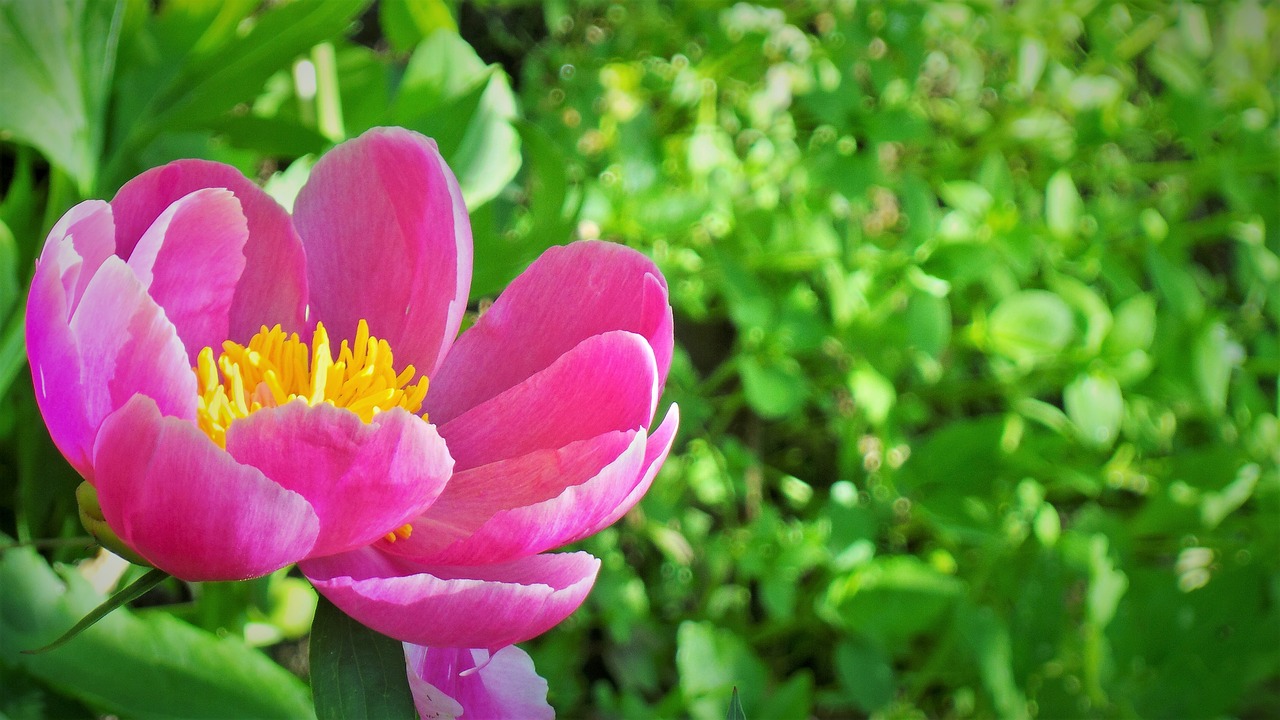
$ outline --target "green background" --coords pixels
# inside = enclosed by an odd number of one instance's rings
[[[21,545],[0,554],[0,714],[9,717],[297,716],[311,712],[304,654],[315,592],[285,572],[247,584],[163,585],[54,653],[28,657],[17,652],[51,640],[102,598],[82,577],[89,550],[74,509],[75,475],[52,447],[35,408],[21,345],[25,288],[47,229],[77,200],[109,196],[141,170],[184,156],[233,163],[288,206],[319,152],[376,124],[399,124],[434,136],[460,179],[477,239],[473,302],[492,297],[546,246],[588,236],[629,244],[653,256],[670,282],[679,346],[663,403],[679,402],[684,417],[674,452],[643,503],[616,526],[580,544],[605,562],[584,609],[528,647],[563,718],[724,717],[735,685],[747,718],[924,717],[1274,717],[1280,714],[1280,107],[1280,8],[1258,0],[1207,3],[1028,0],[1016,3],[799,0],[777,4],[398,0],[355,2],[0,0],[0,532]]]

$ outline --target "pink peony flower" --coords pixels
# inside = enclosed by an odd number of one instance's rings
[[[457,338],[467,301],[473,259],[469,222],[456,182],[431,140],[402,129],[375,129],[334,149],[316,164],[291,216],[231,166],[193,159],[147,171],[124,186],[110,203],[92,200],[73,207],[52,230],[37,265],[27,313],[27,345],[38,403],[56,445],[86,481],[82,511],[91,530],[155,566],[186,580],[245,580],[297,562],[319,591],[367,626],[411,644],[440,648],[482,648],[494,652],[547,630],[578,607],[593,583],[600,562],[586,553],[547,554],[614,523],[642,497],[668,452],[679,420],[676,408],[650,433],[672,352],[672,317],[664,279],[652,263],[636,251],[607,243],[581,242],[551,249],[519,276],[472,327]]]

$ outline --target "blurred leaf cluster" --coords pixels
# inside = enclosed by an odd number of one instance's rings
[[[400,124],[435,136],[465,190],[476,240],[475,302],[491,297],[547,245],[596,236],[649,251],[670,280],[679,348],[666,395],[685,416],[676,449],[639,510],[583,545],[605,564],[584,610],[529,646],[562,717],[724,717],[736,685],[745,717],[1192,717],[1280,715],[1280,9],[1258,0],[1193,3],[1032,0],[1016,3],[811,0],[765,3],[384,0],[380,2],[0,1],[0,401],[0,531],[41,547],[0,554],[0,713],[19,718],[82,713],[165,714],[173,696],[149,704],[136,679],[148,654],[173,691],[250,714],[296,716],[306,688],[248,645],[265,646],[290,669],[316,603],[313,591],[285,573],[243,585],[163,586],[141,607],[86,635],[79,654],[55,666],[16,653],[53,637],[93,597],[71,493],[77,480],[44,435],[22,360],[22,296],[44,233],[68,206],[85,197],[107,197],[136,172],[178,157],[206,157],[237,165],[288,206],[319,151],[376,124]]]

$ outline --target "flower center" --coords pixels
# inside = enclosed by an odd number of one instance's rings
[[[367,423],[378,413],[398,407],[418,414],[429,385],[425,375],[412,382],[417,371],[411,364],[398,374],[394,369],[392,351],[388,342],[370,335],[366,321],[360,320],[353,344],[342,341],[336,361],[332,355],[329,337],[322,323],[317,323],[309,349],[296,333],[286,335],[279,324],[269,330],[264,325],[246,346],[230,341],[223,342],[223,351],[215,362],[212,348],[206,347],[199,353],[195,369],[198,384],[197,425],[218,445],[225,448],[227,430],[233,421],[260,409],[278,406],[299,398],[311,406],[323,402],[352,411]]]

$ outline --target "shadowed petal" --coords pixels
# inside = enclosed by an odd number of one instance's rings
[[[610,431],[642,429],[649,425],[657,398],[656,369],[649,344],[640,335],[619,331],[590,337],[557,359],[551,366],[439,427],[449,445],[458,471],[544,449],[554,449]]]
[[[249,238],[242,249],[246,260],[229,312],[230,326],[228,338],[244,344],[263,325],[281,324],[287,332],[301,332],[306,329],[304,311],[307,299],[306,262],[301,243],[288,215],[280,205],[235,168],[221,163],[195,159],[178,161],[145,172],[124,185],[110,203],[115,213],[117,254],[128,259],[146,231],[169,206],[190,193],[206,188],[224,188],[234,193],[247,224]]]
[[[490,656],[489,651],[458,648],[429,648],[418,645],[404,644],[410,685],[420,718],[478,718],[488,720],[548,720],[554,717],[554,711],[546,701],[548,682],[537,674],[532,659],[522,650],[514,646],[503,648]]]
[[[323,402],[311,407],[298,399],[277,408],[265,408],[231,424],[227,434],[227,451],[239,462],[255,467],[280,485],[305,497],[319,517],[319,537],[311,555],[320,556],[345,552],[370,543],[415,518],[435,500],[449,479],[452,462],[444,443],[432,425],[398,408],[376,415],[371,423],[364,423],[355,414]]]
[[[401,367],[412,363],[419,372],[432,375],[458,332],[467,300],[472,264],[470,222],[455,179],[431,139],[401,128],[376,128],[333,149],[317,163],[296,201],[294,220],[306,247],[311,296],[311,319],[323,322],[335,338],[354,338],[359,319],[367,319],[372,335],[388,340]]]
[[[432,391],[423,405],[435,422],[443,424],[547,367],[586,338],[611,331],[624,330],[643,336],[653,349],[659,386],[664,384],[673,349],[673,323],[665,281],[650,259],[630,248],[606,242],[589,241],[551,248],[511,283],[488,310],[459,339],[437,374],[432,376]]]
[[[147,230],[129,258],[128,265],[174,325],[187,350],[189,362],[194,366],[199,352],[205,347],[219,348],[229,336],[231,306],[245,263],[243,249],[248,238],[248,229],[238,201],[230,191],[218,189],[204,189],[193,192],[170,205]]]
[[[252,467],[239,464],[190,422],[162,416],[152,399],[138,395],[104,421],[94,451],[97,493],[104,519],[123,541],[159,568],[188,581],[241,580],[263,575],[304,558],[314,545],[319,525],[315,514],[303,496],[283,488]]]
[[[340,555],[303,561],[299,566],[320,592],[346,613],[372,629],[404,642],[435,647],[499,648],[537,636],[554,626],[574,611],[586,597],[599,569],[600,561],[585,553],[539,555],[511,562],[472,567],[416,567],[389,558],[371,547]]]

